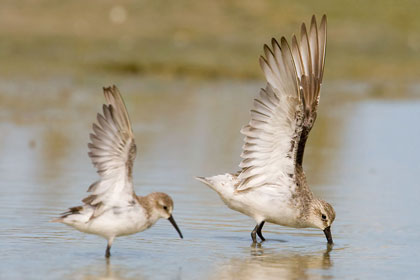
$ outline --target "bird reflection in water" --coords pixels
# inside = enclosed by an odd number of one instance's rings
[[[69,278],[74,279],[80,279],[89,280],[93,279],[124,280],[139,280],[146,279],[144,275],[141,274],[141,270],[133,274],[133,271],[127,266],[116,264],[112,264],[112,262],[108,257],[107,259],[93,262],[91,264],[81,267],[77,269],[71,274]]]
[[[325,250],[305,253],[291,252],[279,252],[269,248],[265,248],[259,243],[255,246],[251,247],[250,252],[250,256],[245,258],[233,258],[228,262],[220,266],[217,272],[212,279],[302,279],[319,279],[327,277],[328,271],[333,265],[330,255],[333,246],[328,244]]]

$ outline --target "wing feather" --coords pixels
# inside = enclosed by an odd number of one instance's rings
[[[298,77],[300,86],[302,89],[304,113],[304,121],[302,125],[302,132],[299,140],[297,153],[296,164],[302,167],[304,150],[309,133],[312,128],[317,116],[317,110],[319,102],[319,95],[322,82],[325,61],[326,41],[326,16],[324,15],[321,20],[320,26],[318,27],[315,16],[312,17],[309,35],[306,31],[306,27],[303,23],[302,30],[305,30],[301,35],[301,40],[300,44],[292,44],[293,53],[299,53],[302,55],[294,57],[295,65],[305,65],[310,66],[299,70],[303,73]]]
[[[273,38],[271,48],[264,44],[264,57],[260,57],[260,64],[267,81],[266,89],[261,89],[259,97],[254,100],[251,112],[251,121],[240,130],[244,137],[243,151],[241,155],[243,159],[239,165],[242,169],[238,176],[240,183],[237,187],[238,191],[261,186],[267,184],[272,184],[282,186],[291,186],[297,165],[301,165],[301,159],[303,155],[304,143],[316,117],[316,111],[319,99],[319,92],[324,66],[326,34],[326,17],[323,16],[319,29],[313,15],[309,31],[303,23],[298,41],[296,36],[292,36],[292,44],[290,48],[285,38],[281,37],[280,44]]]
[[[82,201],[95,207],[95,211],[91,218],[95,218],[111,207],[124,204],[131,203],[134,193],[132,178],[132,169],[136,154],[136,146],[127,110],[120,94],[116,86],[104,88],[104,93],[107,103],[102,106],[102,114],[97,113],[97,123],[93,123],[93,133],[90,134],[89,155],[100,176],[100,180],[92,184],[87,191],[92,193]]]

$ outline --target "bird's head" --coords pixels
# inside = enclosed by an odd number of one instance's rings
[[[181,238],[183,238],[183,236],[176,223],[172,215],[173,208],[174,206],[172,198],[168,195],[164,193],[158,192],[153,193],[149,194],[151,204],[153,211],[158,217],[159,218],[163,218],[168,219],[177,231]]]
[[[314,199],[312,202],[308,218],[308,222],[311,227],[318,228],[323,230],[329,244],[333,243],[331,232],[331,226],[335,218],[335,212],[332,206],[328,203],[322,200]]]

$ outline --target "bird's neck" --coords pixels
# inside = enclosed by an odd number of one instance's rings
[[[148,196],[136,196],[137,200],[140,205],[144,210],[147,218],[148,223],[148,227],[149,227],[155,223],[159,219],[159,215],[155,209],[153,205],[154,205],[154,201],[152,199],[150,195],[146,195]]]

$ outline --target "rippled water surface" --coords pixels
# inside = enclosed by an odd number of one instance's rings
[[[91,125],[104,100],[101,92],[102,80],[84,83],[62,80],[29,82],[16,80],[0,82],[0,279],[387,279],[415,279],[420,277],[418,266],[420,255],[419,184],[420,96],[419,87],[408,87],[398,92],[347,83],[325,83],[318,118],[307,145],[304,164],[310,186],[318,196],[330,202],[336,209],[337,217],[332,229],[335,245],[328,249],[322,231],[307,229],[292,229],[270,224],[263,227],[267,241],[252,248],[250,234],[255,225],[252,219],[228,209],[214,192],[195,180],[196,175],[213,175],[237,170],[242,142],[239,128],[247,122],[252,99],[264,83],[180,81],[153,79],[128,79],[116,81],[124,96],[132,120],[138,148],[134,171],[134,181],[137,194],[143,195],[155,191],[168,192],[175,201],[174,216],[185,237],[182,241],[168,221],[162,220],[149,230],[135,235],[116,239],[109,263],[103,256],[107,242],[101,238],[81,233],[64,225],[47,222],[69,207],[78,205],[87,188],[98,177],[87,155],[87,144]]]

